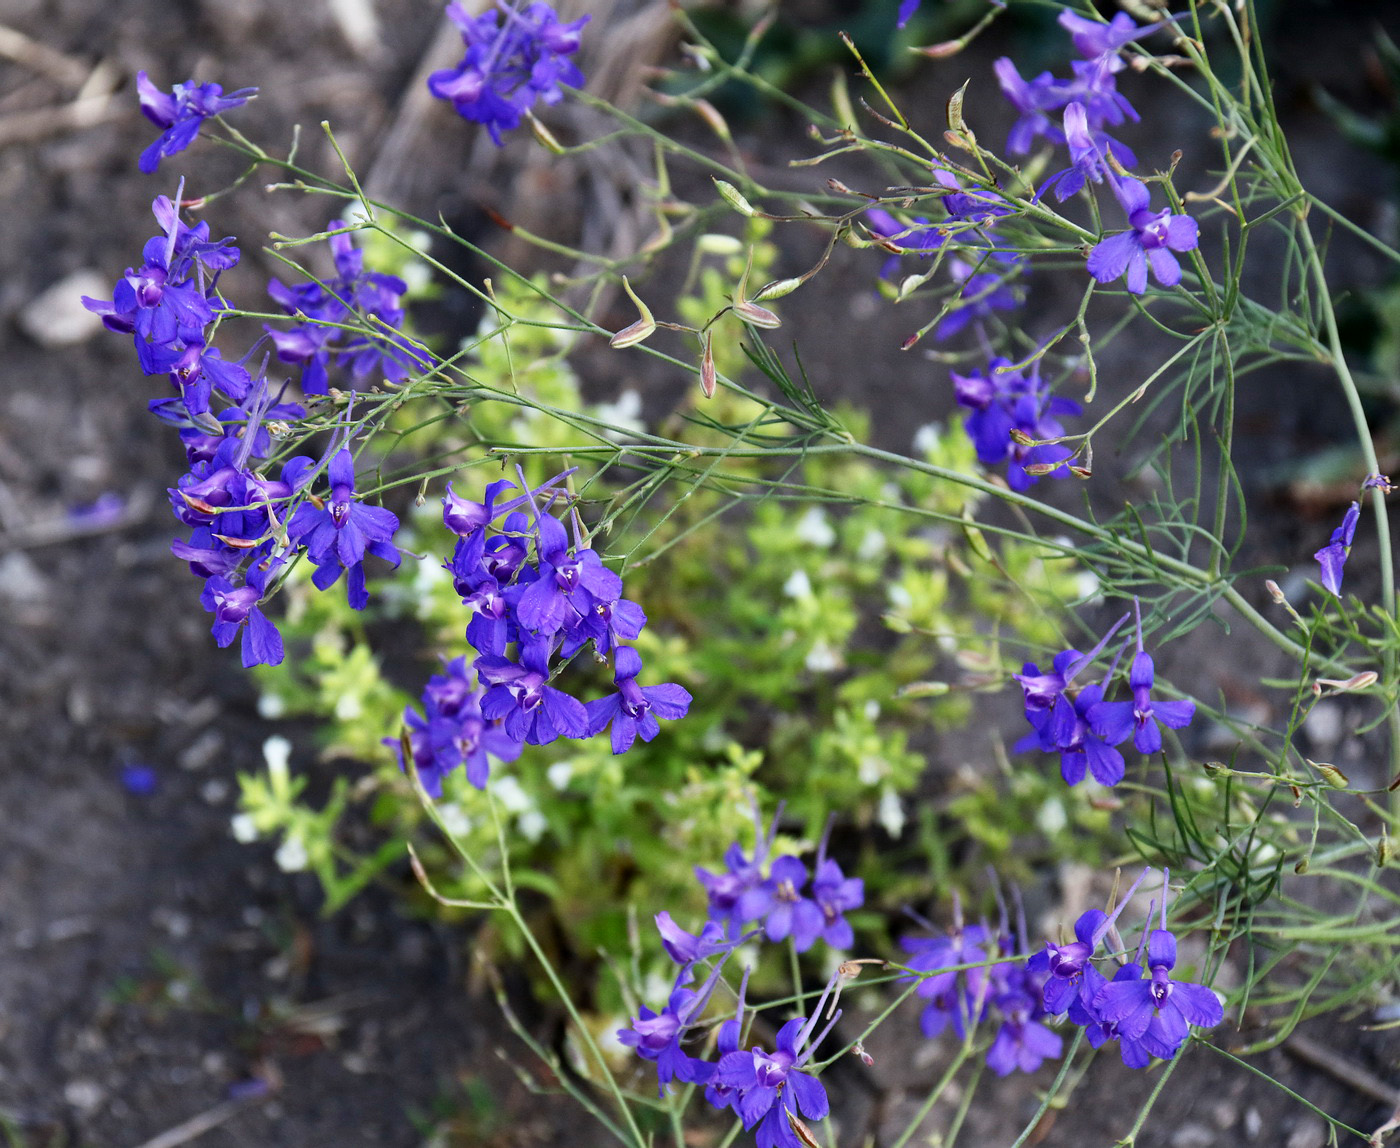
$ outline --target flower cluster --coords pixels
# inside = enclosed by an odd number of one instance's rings
[[[1132,887],[1112,916],[1093,909],[1077,919],[1074,942],[1058,945],[1050,942],[1026,963],[1031,974],[1044,977],[1042,1003],[1047,1015],[1066,1015],[1071,1023],[1084,1027],[1088,1041],[1095,1049],[1116,1038],[1124,1064],[1135,1068],[1146,1067],[1153,1057],[1171,1060],[1188,1038],[1190,1026],[1211,1027],[1223,1021],[1223,1009],[1216,995],[1204,985],[1175,980],[1170,975],[1178,957],[1175,937],[1166,927],[1165,872],[1160,927],[1144,932],[1133,962],[1119,964],[1110,979],[1092,963],[1099,944],[1113,933],[1114,922],[1142,878]]]
[[[548,4],[535,1],[520,11],[507,2],[474,17],[463,4],[449,3],[446,13],[460,29],[467,53],[455,68],[434,72],[427,81],[432,95],[451,102],[462,117],[485,126],[498,147],[502,144],[501,132],[514,129],[536,99],[552,105],[563,98],[562,86],[581,87],[586,79],[570,58],[579,48],[581,29],[589,17],[565,24]]]
[[[1154,660],[1143,648],[1140,616],[1137,627],[1137,649],[1127,674],[1132,701],[1106,701],[1103,694],[1117,667],[1117,657],[1101,681],[1072,690],[1074,679],[1089,666],[1127,618],[1126,613],[1087,655],[1070,648],[1056,655],[1049,670],[1042,671],[1035,663],[1026,663],[1021,673],[1013,676],[1023,689],[1025,714],[1033,732],[1015,746],[1018,750],[1037,748],[1060,755],[1062,776],[1068,785],[1078,784],[1088,771],[1101,785],[1113,786],[1123,779],[1125,768],[1122,753],[1115,747],[1132,737],[1135,748],[1142,754],[1156,754],[1162,747],[1161,726],[1177,730],[1190,724],[1196,708],[1191,700],[1162,700],[1152,698],[1155,673]]]
[[[1106,128],[1140,118],[1129,102],[1117,91],[1116,76],[1126,66],[1120,51],[1128,44],[1155,31],[1155,26],[1138,27],[1129,15],[1119,12],[1109,24],[1067,11],[1060,13],[1059,22],[1070,34],[1075,47],[1084,59],[1072,62],[1073,79],[1062,80],[1045,71],[1032,80],[1024,80],[1013,61],[1003,56],[994,66],[1002,91],[1020,115],[1008,138],[1008,151],[1014,155],[1027,155],[1035,138],[1043,136],[1053,143],[1067,143],[1072,130],[1078,138],[1071,145],[1072,155],[1086,142],[1094,146],[1095,162],[1077,160],[1070,174],[1057,178],[1057,196],[1063,201],[1084,185],[1085,178],[1098,182],[1108,169],[1102,155],[1110,152],[1122,167],[1132,167],[1137,161],[1131,150],[1108,135]],[[1061,125],[1056,124],[1050,113],[1065,109]]]
[[[1198,226],[1192,217],[1165,209],[1153,212],[1146,184],[1122,173],[1137,163],[1131,150],[1108,134],[1107,129],[1140,117],[1116,88],[1116,75],[1124,69],[1123,48],[1155,30],[1155,25],[1140,27],[1124,12],[1106,23],[1066,11],[1058,17],[1083,59],[1073,62],[1074,79],[1062,81],[1047,72],[1027,82],[1009,58],[998,59],[995,67],[1003,92],[1021,114],[1007,141],[1011,154],[1025,154],[1038,136],[1067,146],[1072,166],[1049,179],[1040,192],[1051,189],[1062,202],[1088,185],[1107,182],[1129,225],[1128,230],[1101,240],[1090,250],[1087,271],[1102,285],[1124,276],[1129,293],[1145,292],[1148,269],[1162,286],[1177,286],[1183,274],[1176,254],[1194,249],[1198,243]],[[1062,111],[1058,124],[1050,113]]]
[[[1081,414],[1080,404],[1051,394],[1039,375],[1038,362],[1027,371],[1017,370],[1006,358],[994,357],[986,372],[952,373],[957,403],[970,411],[964,427],[976,449],[978,458],[985,466],[1008,462],[1007,480],[1012,489],[1023,492],[1042,477],[1066,477],[1072,453],[1065,445],[1043,441],[1064,436],[1065,430],[1057,416]]]
[[[962,1039],[976,1025],[995,1022],[997,1030],[984,1061],[1000,1077],[1015,1071],[1034,1072],[1044,1060],[1056,1058],[1062,1053],[1062,1038],[1042,1023],[1047,1013],[1041,1002],[1043,975],[1009,959],[1017,949],[1008,929],[1003,928],[995,941],[986,926],[964,924],[958,911],[951,931],[934,937],[915,935],[900,938],[901,947],[910,955],[906,967],[920,975],[914,995],[926,1002],[920,1021],[924,1036],[935,1038],[950,1027]]]
[[[772,845],[773,827],[765,837],[761,833],[751,862],[736,841],[725,853],[726,872],[716,874],[698,866],[694,872],[707,892],[711,921],[723,926],[726,936],[737,937],[745,925],[762,921],[764,934],[775,943],[790,937],[795,951],[804,953],[820,939],[834,949],[847,949],[853,941],[852,929],[843,914],[864,904],[864,886],[861,878],[847,878],[836,861],[826,856],[829,827],[819,847],[809,895],[804,893],[810,876],[806,866],[796,856],[784,855],[767,864]]]
[[[221,320],[231,309],[218,289],[221,274],[239,263],[241,253],[233,239],[211,240],[208,222],[189,225],[180,218],[184,181],[174,199],[159,195],[151,205],[161,232],[144,244],[140,266],[128,269],[109,299],[82,300],[111,330],[132,336],[138,364],[146,375],[167,375],[177,394],[150,402],[151,413],[178,430],[190,468],[169,491],[172,511],[191,534],[172,543],[172,552],[205,581],[200,601],[213,616],[212,633],[222,648],[240,636],[243,665],[276,664],[285,656],[280,633],[260,608],[296,559],[305,558],[315,567],[312,583],[324,590],[346,573],[349,602],[359,610],[367,603],[363,562],[368,553],[398,564],[392,538],[399,521],[390,511],[363,503],[357,496],[353,458],[343,432],[337,432],[323,459],[296,456],[282,462],[276,479],[261,473],[256,464],[273,458],[273,430],[305,418],[305,408],[274,392],[263,370],[254,377],[240,360],[226,360],[212,341]],[[304,341],[318,344],[304,359],[319,364],[320,391],[325,392],[325,363],[330,344],[355,315],[364,316],[385,338],[356,338],[333,348],[357,379],[376,367],[392,378],[403,379],[402,360],[421,366],[397,331],[403,316],[397,303],[405,288],[398,280],[365,271],[347,235],[331,239],[339,278],[326,285],[292,290],[274,282],[273,295],[308,321],[306,329],[272,337],[284,359],[299,361],[288,349]],[[205,118],[246,102],[253,89],[224,96],[219,85],[180,84],[170,96],[158,92],[143,73],[137,80],[143,111],[167,132],[142,158],[142,170],[154,170],[160,158],[188,147]],[[312,492],[313,481],[324,472],[330,487],[324,496]]]
[[[503,498],[516,485],[504,479],[488,485],[481,503],[463,499],[449,489],[443,501],[445,526],[459,537],[452,558],[445,564],[463,601],[473,612],[465,636],[478,655],[471,663],[478,685],[470,687],[463,659],[449,665],[449,680],[433,678],[423,696],[424,717],[409,709],[405,715],[413,759],[431,793],[440,793],[441,778],[465,761],[469,781],[480,789],[489,773],[485,754],[512,761],[524,744],[547,744],[561,737],[585,739],[609,729],[613,753],[620,754],[660,733],[659,719],[678,719],[687,713],[692,695],[677,683],[641,686],[642,656],[626,643],[637,639],[647,621],[638,604],[622,597],[623,582],[579,536],[576,520],[574,541],[558,517],[570,504],[557,485],[574,472],[566,471],[531,490],[521,477],[524,494]],[[614,692],[586,704],[553,684],[560,669],[591,643],[596,661],[612,660]]]
[[[352,388],[384,378],[394,383],[404,382],[410,371],[427,369],[429,359],[400,333],[404,315],[400,300],[408,288],[400,278],[364,269],[363,252],[353,246],[345,221],[333,220],[326,227],[337,276],[324,282],[308,282],[292,288],[273,278],[267,292],[289,314],[302,320],[286,332],[267,325],[265,329],[275,346],[279,361],[302,365],[301,388],[308,395],[328,393],[328,365],[333,354],[338,366],[349,372]]]
[[[800,1016],[787,1021],[777,1033],[772,1053],[760,1046],[741,1049],[747,977],[740,986],[735,1016],[719,1025],[715,1041],[716,1061],[692,1055],[681,1046],[689,1031],[701,1020],[728,956],[745,937],[719,941],[711,934],[717,929],[712,922],[698,938],[681,930],[663,913],[656,918],[667,951],[682,966],[666,1006],[658,1013],[643,1006],[629,1028],[618,1031],[619,1041],[656,1065],[661,1093],[672,1080],[705,1086],[705,1099],[714,1109],[733,1111],[748,1130],[756,1129],[757,1148],[803,1148],[792,1121],[823,1119],[829,1112],[828,1096],[818,1078],[802,1069],[842,1014],[834,1009],[826,1028],[816,1034],[817,1021],[843,974],[839,971],[829,980],[810,1018]],[[693,962],[711,956],[720,957],[698,991],[683,987],[691,978]]]
[[[150,80],[146,72],[137,73],[137,87],[142,113],[162,131],[161,136],[142,153],[138,165],[142,172],[149,174],[157,171],[161,160],[184,150],[192,144],[206,119],[242,105],[257,94],[257,88],[246,88],[224,96],[222,86],[215,83],[198,85],[192,81],[176,84],[169,94],[160,91]]]

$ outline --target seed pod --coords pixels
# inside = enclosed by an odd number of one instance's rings
[[[624,290],[637,307],[641,316],[637,321],[612,336],[609,343],[616,350],[636,345],[650,336],[656,330],[656,323],[650,310],[633,291],[625,275],[623,281]]]
[[[700,370],[700,382],[703,395],[707,398],[712,398],[716,390],[717,380],[716,369],[713,351],[713,337],[711,332],[706,331],[702,337],[702,356]]]

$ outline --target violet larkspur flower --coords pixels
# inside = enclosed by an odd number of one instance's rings
[[[453,2],[447,6],[447,15],[459,28],[468,52],[456,67],[435,72],[427,80],[432,95],[451,102],[462,117],[485,126],[496,145],[502,145],[501,132],[514,129],[536,98],[550,105],[563,99],[562,86],[581,87],[586,79],[569,57],[580,48],[580,30],[590,17],[586,16],[565,25],[547,3],[531,3],[520,12],[505,4],[475,17],[462,4]]]
[[[551,650],[546,640],[522,642],[519,664],[499,656],[483,655],[474,661],[481,683],[489,688],[481,701],[482,714],[490,720],[501,720],[508,735],[515,740],[537,745],[548,744],[560,737],[585,738],[589,735],[588,714],[582,702],[550,684],[549,661]]]
[[[765,933],[770,941],[779,942],[791,936],[794,949],[803,953],[813,945],[824,929],[824,915],[821,907],[800,893],[808,879],[807,869],[798,858],[786,855],[773,861],[768,878],[744,894],[739,905],[740,915],[744,921],[764,920]]]
[[[1199,236],[1197,222],[1185,214],[1172,214],[1168,208],[1154,213],[1150,208],[1150,194],[1145,184],[1137,179],[1109,177],[1115,195],[1127,216],[1131,230],[1103,239],[1091,250],[1087,265],[1089,273],[1101,284],[1106,284],[1126,275],[1126,285],[1129,292],[1139,295],[1145,291],[1149,266],[1158,282],[1170,288],[1181,281],[1181,267],[1173,252],[1183,252],[1197,248]]]
[[[638,736],[648,743],[660,732],[658,717],[673,720],[686,716],[692,698],[688,691],[674,683],[640,687],[635,680],[642,668],[641,658],[633,648],[619,645],[614,652],[616,693],[587,703],[588,735],[593,736],[611,724],[611,744],[614,755],[624,753],[631,748]]]
[[[408,287],[400,278],[364,269],[362,251],[354,246],[347,223],[336,218],[326,226],[337,275],[323,284],[312,282],[290,287],[273,278],[267,292],[286,312],[302,321],[286,332],[269,326],[264,328],[276,347],[281,362],[302,364],[301,386],[306,395],[328,392],[328,365],[333,354],[338,365],[350,372],[352,387],[368,384],[377,373],[395,384],[405,381],[410,371],[426,369],[428,359],[399,332],[405,317],[400,303]],[[362,325],[376,334],[347,332],[346,327]]]
[[[665,1008],[659,1014],[643,1006],[630,1028],[617,1031],[617,1038],[623,1045],[635,1048],[639,1055],[657,1064],[659,1093],[664,1095],[666,1086],[673,1078],[685,1083],[708,1084],[716,1073],[716,1065],[690,1056],[682,1050],[681,1043],[687,1030],[703,1013],[725,963],[722,958],[698,990],[677,987],[672,992]]]
[[[716,1083],[739,1092],[732,1105],[748,1130],[758,1126],[756,1148],[803,1148],[787,1120],[790,1113],[818,1121],[829,1113],[829,1102],[824,1088],[816,1077],[802,1071],[800,1066],[810,1057],[816,1042],[804,1051],[803,1045],[813,1026],[805,1018],[799,1017],[786,1023],[777,1034],[774,1052],[768,1053],[760,1048],[726,1053],[719,1061],[714,1077]]]
[[[1041,192],[1053,188],[1057,200],[1062,203],[1084,187],[1086,182],[1101,183],[1106,175],[1112,178],[1112,174],[1094,134],[1090,131],[1084,105],[1077,100],[1066,105],[1063,119],[1065,136],[1071,159],[1071,167],[1048,180]]]
[[[1095,734],[1112,744],[1121,743],[1131,732],[1135,746],[1141,753],[1154,754],[1162,748],[1162,738],[1158,723],[1172,729],[1180,729],[1188,725],[1194,716],[1195,703],[1189,700],[1154,701],[1151,696],[1154,680],[1154,664],[1151,656],[1140,648],[1131,662],[1129,681],[1133,696],[1132,702],[1097,702],[1088,708],[1088,721]]]
[[[312,580],[318,589],[326,589],[337,581],[343,571],[347,571],[348,601],[353,608],[362,610],[368,601],[362,561],[367,551],[397,566],[401,558],[391,540],[399,525],[398,517],[386,509],[356,501],[354,463],[350,450],[345,446],[334,455],[328,466],[331,497],[321,506],[307,502],[298,507],[287,526],[288,539],[305,545],[308,555],[317,568]]]
[[[950,261],[951,276],[962,285],[959,294],[949,305],[949,312],[939,323],[935,331],[935,339],[940,340],[952,337],[973,321],[979,322],[990,317],[993,312],[1016,310],[1021,304],[1022,300],[1014,289],[1007,285],[1007,276],[991,271],[975,273],[973,266],[960,259],[955,258]]]
[[[1341,524],[1332,533],[1329,543],[1314,554],[1321,567],[1320,580],[1323,586],[1333,594],[1339,596],[1344,566],[1351,548],[1360,513],[1359,502],[1352,502]],[[1388,487],[1389,480],[1377,475],[1382,478]]]
[[[1063,1048],[1062,1038],[1043,1024],[1039,1018],[1045,1015],[1031,994],[1018,986],[999,994],[993,1002],[1003,1016],[1003,1022],[986,1054],[985,1062],[992,1071],[1003,1077],[1018,1069],[1027,1073],[1034,1072],[1047,1059],[1059,1058]]]
[[[1211,1027],[1223,1021],[1223,1009],[1215,994],[1204,985],[1171,980],[1170,973],[1176,962],[1177,946],[1175,936],[1164,927],[1152,930],[1147,945],[1147,979],[1113,980],[1101,989],[1096,1000],[1097,1010],[1103,1019],[1116,1025],[1119,1038],[1140,1040],[1152,1055],[1170,1059],[1189,1036],[1189,1026]]]
[[[215,617],[212,632],[220,648],[226,648],[242,632],[241,654],[244,669],[260,664],[278,665],[284,658],[284,649],[280,634],[273,623],[265,617],[259,606],[278,563],[265,568],[255,565],[248,570],[243,587],[235,587],[225,577],[214,575],[207,579],[200,601]]]
[[[743,921],[740,908],[743,896],[763,882],[763,869],[772,847],[782,809],[780,804],[766,832],[758,819],[759,813],[755,807],[756,842],[753,859],[749,860],[738,841],[731,843],[724,855],[726,872],[716,874],[697,865],[693,871],[708,895],[710,919],[725,924],[728,936],[735,937],[739,935]]]
[[[1048,386],[1039,377],[1038,364],[1028,373],[1018,372],[1005,357],[992,358],[986,373],[977,372],[967,375],[951,374],[957,403],[970,410],[964,429],[975,445],[979,461],[988,466],[1008,461],[1007,481],[1014,491],[1025,491],[1042,477],[1061,478],[1069,476],[1068,461],[1074,453],[1062,444],[1046,441],[1030,447],[1012,438],[1012,430],[1031,440],[1057,439],[1066,433],[1058,415],[1079,415],[1082,409],[1077,402],[1050,394]],[[1044,474],[1038,473],[1044,465],[1052,468]]]
[[[225,95],[218,83],[196,84],[192,81],[176,84],[170,93],[161,92],[150,80],[145,70],[137,73],[137,84],[141,111],[148,119],[163,130],[162,135],[142,153],[138,165],[142,172],[149,174],[157,170],[161,159],[185,150],[194,141],[205,119],[244,104],[258,92],[257,88],[247,88]]]
[[[912,954],[906,965],[911,969],[923,974],[915,991],[929,1002],[921,1015],[921,1030],[928,1039],[938,1036],[951,1022],[956,1033],[963,1035],[985,1006],[987,974],[984,968],[962,968],[958,966],[973,966],[986,961],[987,928],[980,925],[962,925],[959,915],[951,934],[932,938],[905,936],[900,939],[900,946]]]

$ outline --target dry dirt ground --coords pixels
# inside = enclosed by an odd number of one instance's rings
[[[307,164],[330,167],[316,124],[329,118],[356,168],[416,212],[443,212],[484,228],[480,205],[539,211],[586,226],[578,181],[559,184],[508,148],[503,158],[453,120],[422,109],[418,74],[442,53],[440,6],[421,0],[310,0],[291,6],[264,0],[0,0],[0,779],[0,1125],[10,1144],[90,1147],[419,1145],[450,1125],[462,1144],[593,1143],[573,1111],[530,1098],[494,1052],[502,1044],[519,1057],[488,1002],[467,994],[467,934],[402,916],[388,896],[373,889],[342,914],[324,921],[311,879],[282,873],[265,847],[238,845],[229,832],[237,772],[257,768],[263,739],[279,729],[260,719],[234,657],[214,650],[191,577],[167,553],[172,531],[163,492],[184,466],[174,438],[145,413],[153,392],[116,336],[65,332],[75,293],[104,294],[152,231],[149,200],[172,189],[179,163],[144,178],[134,166],[152,131],[137,113],[132,77],[143,67],[163,86],[191,76],[263,89],[239,127],[269,141],[302,123]],[[1320,78],[1358,102],[1372,97],[1358,63],[1370,33],[1363,12],[1344,25],[1321,24],[1330,5],[1280,2],[1274,13],[1286,103],[1315,147],[1302,157],[1364,226],[1380,221],[1387,177],[1340,147],[1306,101],[1307,83]],[[1322,1122],[1269,1085],[1201,1054],[1183,1065],[1140,1143],[1185,1148],[1252,1143],[1322,1148]],[[1270,1054],[1260,1065],[1318,1105],[1363,1129],[1391,1115],[1377,1091],[1395,1085],[1395,1044],[1359,1034],[1349,1019],[1308,1033],[1316,1044]],[[915,1105],[929,1057],[892,1034],[874,1071],[846,1074],[842,1145],[884,1136]],[[895,351],[843,341],[803,345],[820,383],[869,401],[886,430],[908,424]],[[1130,1097],[1152,1084],[1103,1061],[1043,1134],[1044,1144],[1107,1144],[1124,1133]],[[1313,446],[1321,422],[1294,385],[1260,400],[1250,444],[1261,466]],[[664,42],[665,6],[596,19],[594,68],[625,94],[625,73],[602,57]],[[240,235],[251,252],[268,231],[316,227],[299,199],[231,198],[219,232]],[[997,1144],[1033,1110],[1034,1090],[1024,1081],[973,1109],[963,1142]],[[1291,512],[1265,513],[1264,557],[1297,551],[1301,534]],[[71,515],[109,493],[126,509],[93,525]],[[151,767],[154,792],[137,795],[122,784],[125,766]],[[210,147],[198,159],[211,187],[235,171]],[[253,254],[239,273],[259,286],[270,265]],[[757,157],[773,144],[756,126],[740,142]],[[324,771],[298,749],[298,766]],[[56,284],[68,301],[42,298]]]

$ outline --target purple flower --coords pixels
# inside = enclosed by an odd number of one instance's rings
[[[949,262],[953,280],[963,283],[961,289],[949,312],[940,322],[935,331],[935,338],[939,340],[951,337],[975,320],[979,322],[990,317],[994,311],[1016,310],[1022,301],[1016,292],[1007,285],[1006,276],[993,272],[973,273],[973,267],[962,260],[955,258]]]
[[[455,68],[433,72],[427,83],[432,95],[451,102],[462,117],[484,125],[498,147],[502,144],[501,132],[516,128],[524,114],[537,99],[551,105],[563,99],[562,86],[581,87],[585,76],[569,58],[579,49],[580,30],[590,17],[586,16],[565,25],[547,3],[530,3],[522,12],[506,5],[474,17],[461,3],[449,3],[446,13],[460,29],[467,53]]]
[[[593,549],[571,550],[564,525],[550,515],[539,514],[536,523],[539,564],[537,578],[526,586],[515,606],[517,618],[521,625],[543,636],[552,636],[576,619],[591,615],[597,603],[617,602],[622,590],[622,579],[604,565]]]
[[[759,1126],[756,1138],[757,1148],[803,1148],[788,1122],[788,1113],[819,1121],[829,1113],[829,1102],[825,1091],[818,1079],[800,1069],[816,1046],[802,1050],[813,1025],[800,1016],[786,1023],[777,1034],[775,1052],[769,1053],[760,1048],[726,1053],[719,1061],[715,1074],[716,1083],[739,1093],[731,1103],[747,1130]]]
[[[800,860],[792,856],[783,856],[773,862],[768,878],[744,893],[740,901],[739,912],[744,921],[764,920],[765,933],[770,941],[779,942],[791,936],[794,949],[803,953],[812,946],[825,928],[824,912],[816,903],[802,895],[801,890],[807,883],[807,870]]]
[[[1176,939],[1169,930],[1160,928],[1152,931],[1147,943],[1147,979],[1116,979],[1105,985],[1096,998],[1097,1011],[1104,1021],[1116,1024],[1119,1037],[1139,1041],[1154,1055],[1170,1059],[1189,1036],[1189,1026],[1211,1027],[1223,1021],[1223,1009],[1211,989],[1199,984],[1173,981],[1169,975],[1176,962]]]
[[[298,507],[287,526],[287,536],[290,541],[304,545],[311,560],[318,567],[312,579],[318,589],[326,589],[338,580],[342,571],[348,571],[348,600],[353,608],[362,610],[368,601],[362,562],[367,551],[397,566],[401,556],[391,540],[399,525],[397,517],[386,509],[355,501],[354,459],[348,447],[344,447],[333,456],[328,467],[328,477],[331,487],[330,498],[320,505],[308,501]]]
[[[215,574],[207,579],[200,601],[215,617],[212,632],[220,649],[225,647],[242,631],[241,655],[243,667],[248,668],[260,664],[279,665],[285,654],[280,633],[262,612],[259,605],[266,592],[267,584],[280,563],[273,563],[266,567],[255,565],[248,569],[243,586],[237,588],[226,578]]]
[[[756,843],[753,861],[749,860],[738,842],[732,843],[723,855],[727,872],[716,874],[698,866],[693,871],[708,894],[710,919],[725,924],[728,936],[739,936],[744,919],[740,907],[744,895],[762,883],[764,866],[771,849],[781,811],[780,806],[766,832],[757,821],[758,812],[755,808]]]
[[[994,68],[1003,93],[1021,115],[1008,136],[1007,149],[1013,155],[1027,154],[1037,136],[1044,136],[1053,143],[1063,142],[1063,133],[1048,113],[1063,107],[1067,99],[1065,85],[1048,72],[1043,72],[1033,80],[1026,81],[1010,58],[1003,57],[994,62]]]
[[[363,253],[354,246],[346,222],[336,219],[327,224],[331,249],[337,276],[323,283],[308,283],[290,287],[273,278],[267,292],[288,313],[302,321],[287,331],[265,326],[282,362],[302,364],[301,387],[306,394],[328,393],[328,367],[333,354],[338,365],[350,372],[352,388],[367,385],[381,376],[396,384],[406,380],[410,371],[428,367],[427,357],[399,333],[405,316],[400,301],[408,286],[396,277],[363,269]],[[376,334],[345,330],[359,325]]]
[[[1196,221],[1189,216],[1173,214],[1167,209],[1155,213],[1150,210],[1150,194],[1145,184],[1135,179],[1109,177],[1115,195],[1128,217],[1132,230],[1100,240],[1091,251],[1087,265],[1090,274],[1103,285],[1126,275],[1127,290],[1138,295],[1145,291],[1149,266],[1158,282],[1167,287],[1177,286],[1181,278],[1181,267],[1173,252],[1183,252],[1196,248],[1199,236]]]
[[[921,1016],[921,1029],[927,1038],[937,1037],[951,1021],[955,1031],[961,1036],[981,1014],[986,1002],[987,973],[984,968],[959,968],[986,962],[987,929],[979,925],[962,926],[960,920],[949,935],[930,938],[907,936],[900,939],[900,946],[912,955],[907,964],[910,969],[927,975],[920,978],[915,994],[929,1001]]]
[[[967,375],[951,374],[957,403],[971,410],[964,427],[976,447],[979,460],[986,466],[1009,461],[1007,480],[1013,490],[1025,491],[1043,475],[1030,473],[1026,467],[1054,465],[1043,477],[1062,478],[1070,474],[1066,463],[1074,454],[1059,442],[1028,446],[1011,438],[1013,429],[1033,440],[1060,438],[1066,433],[1057,416],[1063,414],[1078,415],[1082,411],[1078,403],[1050,394],[1048,386],[1039,379],[1038,364],[1028,375],[1015,370],[1006,358],[992,358],[987,372]]]
[[[680,1046],[688,1027],[704,1012],[722,963],[714,971],[699,991],[678,987],[672,993],[665,1008],[659,1014],[643,1006],[631,1027],[617,1031],[618,1040],[626,1046],[635,1048],[640,1056],[657,1064],[659,1092],[664,1095],[666,1085],[674,1078],[686,1083],[706,1084],[715,1073],[715,1065],[690,1056]]]
[[[1154,682],[1154,664],[1151,656],[1140,648],[1131,663],[1129,680],[1134,700],[1130,702],[1097,702],[1089,706],[1087,713],[1088,722],[1094,733],[1115,746],[1132,734],[1135,747],[1143,754],[1154,754],[1162,748],[1162,738],[1158,723],[1172,729],[1184,728],[1194,717],[1195,705],[1191,700],[1155,701],[1150,697]]]
[[[1111,54],[1116,59],[1119,51],[1127,44],[1150,34],[1156,30],[1156,25],[1138,26],[1126,12],[1116,13],[1111,21],[1093,20],[1067,10],[1061,12],[1058,18],[1060,25],[1070,32],[1075,49],[1088,60]],[[1122,61],[1118,60],[1118,67],[1122,67]]]
[[[656,915],[655,920],[664,948],[673,961],[682,966],[681,978],[688,980],[690,967],[699,961],[731,950],[740,941],[726,939],[725,930],[717,921],[706,921],[699,934],[689,933],[674,922],[667,910]]]
[[[1314,554],[1321,567],[1320,579],[1324,587],[1334,595],[1339,596],[1344,566],[1351,548],[1360,513],[1359,502],[1352,502],[1344,517],[1342,524],[1333,531],[1329,543]]]
[[[1022,989],[1015,989],[997,996],[994,1002],[1004,1020],[986,1055],[985,1062],[992,1071],[1003,1077],[1016,1070],[1029,1073],[1038,1069],[1044,1060],[1059,1057],[1063,1047],[1061,1037],[1043,1025],[1037,1018],[1042,1015],[1031,995]]]
[[[901,0],[898,11],[897,22],[897,28],[902,30],[918,10],[921,5],[921,0]]]
[[[1089,910],[1077,920],[1074,929],[1076,940],[1063,946],[1047,942],[1045,949],[1031,957],[1025,968],[1034,973],[1047,973],[1048,977],[1043,986],[1043,1001],[1046,1012],[1055,1015],[1064,1013],[1079,996],[1085,970],[1092,967],[1090,961],[1099,942],[1111,922],[1107,915],[1099,910]]]
[[[631,748],[638,736],[648,743],[660,732],[658,717],[673,720],[685,717],[692,699],[688,691],[674,683],[642,687],[635,680],[642,668],[641,658],[632,647],[620,646],[614,651],[615,681],[617,692],[586,704],[589,737],[599,733],[611,723],[611,741],[613,754],[621,754]]]
[[[1106,175],[1112,178],[1112,173],[1104,157],[1104,152],[1089,126],[1084,104],[1075,100],[1066,106],[1063,119],[1065,136],[1071,159],[1071,167],[1048,180],[1043,190],[1053,188],[1057,201],[1063,202],[1083,188],[1086,182],[1101,183]]]
[[[490,773],[490,758],[510,762],[521,756],[522,743],[510,737],[498,722],[490,722],[482,715],[480,703],[485,691],[470,680],[464,658],[458,657],[445,664],[444,674],[431,676],[422,694],[423,716],[410,706],[404,713],[410,752],[426,792],[434,798],[441,796],[443,778],[465,764],[467,781],[477,789],[483,789]],[[399,738],[385,738],[383,743],[395,749],[400,758],[400,768],[406,768]]]
[[[501,657],[487,655],[477,658],[474,664],[482,683],[488,687],[481,703],[482,715],[493,721],[503,721],[505,730],[512,739],[538,745],[548,744],[560,737],[584,738],[590,735],[588,715],[583,703],[551,685],[548,666],[550,651],[547,641],[522,642],[520,664]]]
[[[192,81],[176,84],[169,94],[160,91],[149,79],[145,70],[137,73],[137,85],[142,113],[158,127],[163,129],[162,135],[141,154],[138,166],[142,172],[149,174],[157,170],[161,159],[185,150],[195,139],[205,119],[244,104],[257,93],[257,88],[246,88],[225,96],[219,83],[196,84]]]
[[[863,879],[859,878],[846,878],[836,861],[819,857],[812,885],[812,899],[823,914],[822,938],[834,949],[842,950],[850,948],[854,940],[852,927],[844,916],[845,912],[860,908],[864,901]]]

